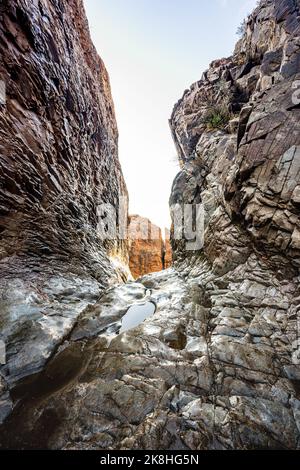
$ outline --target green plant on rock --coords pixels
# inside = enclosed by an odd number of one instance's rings
[[[205,115],[203,119],[203,123],[206,124],[207,128],[210,129],[224,129],[228,123],[231,118],[231,116],[229,112],[225,107],[216,105],[212,105],[208,110]]]

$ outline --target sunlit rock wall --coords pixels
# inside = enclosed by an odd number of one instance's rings
[[[141,217],[137,215],[132,215],[129,219],[129,263],[131,272],[134,278],[138,278],[146,274],[160,271],[171,266],[172,262],[172,255],[170,243],[168,238],[164,239],[162,234],[162,230],[157,226],[151,223],[151,221],[146,218]],[[166,229],[166,234],[168,237],[168,232]]]

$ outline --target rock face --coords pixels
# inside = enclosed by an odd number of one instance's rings
[[[299,310],[299,269],[300,255],[298,237],[300,224],[297,197],[300,181],[300,103],[299,96],[300,80],[300,1],[279,1],[263,1],[248,19],[243,37],[238,43],[233,57],[214,62],[199,82],[192,86],[174,108],[170,123],[183,169],[174,182],[170,204],[200,204],[204,205],[204,247],[200,253],[187,254],[184,241],[173,240],[176,268],[206,294],[208,311],[203,326],[209,364],[205,372],[213,375],[213,383],[206,397],[190,402],[187,415],[204,436],[207,448],[296,448],[299,444],[300,323]]]
[[[153,224],[148,219],[135,215],[134,215],[129,217],[129,264],[132,275],[136,279],[146,274],[160,271],[171,266],[172,262],[172,254],[169,239],[163,240],[161,229]]]
[[[300,315],[299,256],[299,177],[300,115],[298,85],[299,75],[299,0],[263,0],[248,20],[245,33],[239,42],[233,57],[214,62],[201,81],[191,87],[175,107],[171,120],[171,126],[183,169],[174,181],[170,204],[204,204],[204,248],[195,252],[186,251],[186,240],[172,239],[175,262],[171,269],[142,277],[139,282],[108,288],[97,303],[86,308],[70,333],[35,380],[15,387],[13,398],[18,404],[1,429],[1,446],[6,448],[96,449],[299,449],[300,443]],[[157,310],[153,316],[132,330],[119,334],[122,317],[133,302],[143,302],[149,289]]]
[[[6,342],[7,364],[1,368],[0,405],[0,423],[10,411],[12,405],[8,393],[20,380],[41,370],[64,338],[68,336],[79,315],[87,305],[96,301],[104,287],[120,278],[108,256],[119,257],[127,263],[127,248],[119,241],[105,245],[98,234],[98,204],[110,203],[117,207],[120,196],[128,197],[118,158],[117,143],[118,135],[108,75],[90,40],[87,22],[81,0],[28,2],[3,0],[0,9],[0,77],[1,83],[0,130],[0,340]]]
[[[192,86],[175,107],[170,123],[184,170],[177,176],[172,190],[171,205],[183,202],[204,203],[206,216],[204,253],[213,266],[215,272],[223,274],[247,259],[252,250],[258,250],[261,256],[268,258],[268,263],[288,279],[299,272],[299,205],[297,201],[300,174],[299,91],[300,64],[299,37],[300,33],[299,14],[299,1],[263,1],[247,22],[245,34],[238,44],[233,57],[213,62],[201,81]],[[224,114],[223,108],[228,109],[227,121],[221,126],[213,126],[217,118]]]
[[[167,269],[171,267],[173,262],[173,258],[172,249],[170,241],[170,232],[167,228],[165,231],[164,247],[163,262],[164,269]]]

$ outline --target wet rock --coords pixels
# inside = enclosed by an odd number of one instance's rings
[[[291,313],[295,290],[295,280],[280,283],[264,262],[253,255],[248,260],[220,278],[196,257],[179,264],[180,268],[149,275],[141,279],[139,284],[132,283],[109,289],[96,306],[91,307],[80,319],[73,335],[46,369],[46,376],[54,377],[55,390],[41,403],[39,396],[26,406],[26,420],[23,412],[16,410],[6,424],[6,446],[30,447],[33,441],[35,447],[76,449],[135,448],[158,448],[162,445],[172,449],[296,448],[299,436],[297,403],[299,392],[286,368],[293,367],[292,345],[296,337],[295,320]],[[121,334],[110,328],[112,321],[119,322],[126,303],[140,302],[143,294],[151,284],[151,297],[157,305],[156,313],[134,329]],[[99,320],[103,317],[103,329],[95,329],[96,335],[77,333],[88,330],[84,326],[93,316]],[[45,426],[50,420],[52,424],[46,440],[37,435],[41,425]],[[76,360],[66,361],[73,357],[76,343],[80,349],[81,366],[75,370]],[[68,364],[73,364],[68,384],[58,371],[68,370]],[[45,384],[45,377],[34,385],[34,390],[41,390],[41,384]],[[52,415],[57,408],[60,412],[54,419]],[[17,436],[14,429],[20,430]]]

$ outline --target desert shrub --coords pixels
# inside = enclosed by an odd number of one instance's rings
[[[228,123],[231,118],[231,116],[228,110],[225,106],[212,105],[207,111],[203,119],[203,123],[206,124],[207,128],[210,129],[224,129]]]

